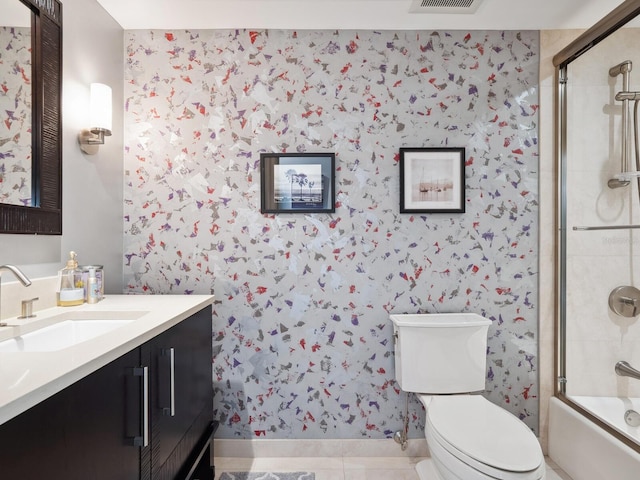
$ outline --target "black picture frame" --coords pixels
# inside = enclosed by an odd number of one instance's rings
[[[261,213],[335,213],[335,153],[260,153],[261,182]]]
[[[400,213],[465,213],[465,148],[400,148]]]

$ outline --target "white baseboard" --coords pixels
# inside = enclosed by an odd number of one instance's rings
[[[249,458],[272,457],[424,457],[429,456],[426,439],[422,439],[410,439],[405,450],[392,439],[373,440],[369,439],[321,440],[309,440],[251,439],[247,440],[235,439],[213,439],[213,457],[234,457]]]

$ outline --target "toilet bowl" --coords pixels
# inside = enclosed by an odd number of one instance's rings
[[[487,337],[490,321],[479,315],[464,313],[460,314],[403,314],[390,316],[394,326],[395,364],[396,379],[402,390],[415,393],[426,408],[425,434],[431,457],[417,465],[416,469],[421,480],[544,480],[546,467],[540,444],[528,426],[517,417],[478,394],[485,387]]]
[[[431,453],[431,457],[442,480],[484,480],[488,479],[511,480],[540,480],[544,478],[546,468],[543,455],[537,439],[525,424],[512,414],[490,402],[480,395],[462,395],[440,396],[418,395],[426,410],[425,436]]]

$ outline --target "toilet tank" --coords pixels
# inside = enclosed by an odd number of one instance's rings
[[[395,360],[395,371],[396,379],[401,389],[408,392],[427,393],[466,393],[485,389],[487,336],[491,321],[479,315],[471,313],[446,313],[442,314],[398,314],[390,315],[394,330]]]

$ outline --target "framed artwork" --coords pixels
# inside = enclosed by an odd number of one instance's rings
[[[261,175],[261,213],[328,213],[335,212],[335,153],[261,153],[260,157]]]
[[[400,148],[400,213],[465,213],[465,174],[464,170],[465,162],[465,148]]]

